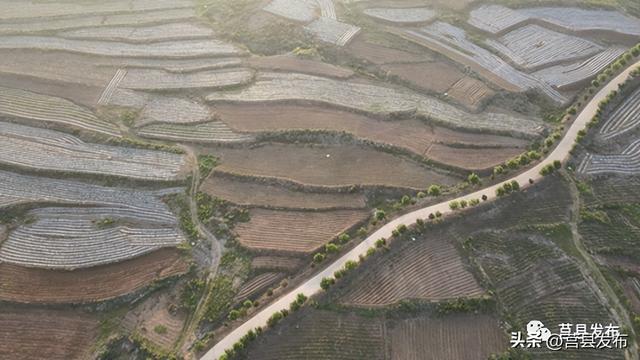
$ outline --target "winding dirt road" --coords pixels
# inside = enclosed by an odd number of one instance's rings
[[[449,202],[455,200],[466,200],[477,199],[487,195],[487,201],[496,200],[496,189],[505,182],[515,180],[524,188],[530,187],[529,178],[536,182],[543,177],[539,173],[544,166],[556,160],[564,162],[568,158],[579,131],[585,128],[597,111],[599,102],[605,98],[613,90],[617,90],[619,85],[625,81],[632,70],[640,65],[639,60],[613,79],[597,93],[579,114],[554,150],[539,164],[524,172],[500,183],[466,195],[413,211],[391,221],[376,231],[355,247],[314,276],[254,315],[215,344],[201,359],[206,360],[215,360],[250,330],[259,327],[265,327],[270,316],[277,311],[288,309],[298,293],[302,293],[307,296],[311,296],[321,291],[320,282],[324,277],[333,277],[334,272],[344,267],[345,263],[350,260],[358,261],[360,255],[364,255],[369,248],[375,246],[375,240],[382,238],[390,238],[394,229],[401,224],[410,225],[415,223],[417,219],[426,219],[430,213],[440,212],[444,215],[452,212],[449,208]]]

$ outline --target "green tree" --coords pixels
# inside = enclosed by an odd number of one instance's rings
[[[331,243],[329,243],[325,245],[325,249],[327,253],[336,253],[339,251],[339,247],[335,244]]]
[[[322,278],[320,285],[323,290],[327,290],[329,287],[335,283],[335,280],[333,278],[329,278],[323,277],[325,278]]]
[[[475,173],[471,173],[468,177],[467,179],[468,183],[473,184],[471,185],[476,185],[480,183],[480,177]]]
[[[326,257],[325,254],[321,253],[318,253],[314,255],[313,260],[316,263],[321,263],[325,258]]]
[[[378,209],[376,209],[374,216],[376,220],[380,221],[385,219],[386,218],[386,214],[384,210]]]
[[[431,196],[439,196],[441,193],[441,187],[437,185],[432,185],[427,189],[427,193]]]

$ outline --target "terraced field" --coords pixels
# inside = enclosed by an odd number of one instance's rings
[[[196,17],[195,9],[191,8],[180,8],[176,9],[172,9],[104,15],[89,15],[73,17],[61,17],[35,18],[28,21],[10,22],[0,22],[0,34],[7,35],[16,35],[43,32],[49,32],[90,27],[132,25],[151,25],[174,21],[184,21],[192,19]]]
[[[73,215],[67,218],[64,211],[60,212],[50,208],[48,212],[41,211],[31,215],[35,217],[34,222],[23,225],[12,231],[0,247],[0,261],[21,266],[57,269],[69,269],[84,268],[122,261],[143,255],[164,247],[174,247],[186,240],[176,227],[158,227],[158,223],[153,227],[147,226],[117,225],[116,219],[95,217],[88,219],[81,219]],[[105,220],[114,222],[114,226],[101,226],[100,222]]]
[[[598,45],[590,41],[580,38],[563,34],[535,25],[526,25],[510,32],[502,36],[496,41],[488,39],[487,44],[502,54],[521,67],[529,70],[542,67],[569,60],[585,58],[600,52],[603,49]]]
[[[391,343],[391,360],[465,360],[488,359],[490,355],[503,352],[506,348],[508,343],[503,331],[499,326],[498,320],[490,316],[484,315],[455,315],[438,318],[420,317],[401,321],[393,326],[390,331]]]
[[[456,67],[445,62],[421,62],[417,63],[409,63],[387,64],[380,67],[389,75],[397,77],[401,80],[421,89],[429,90],[441,94],[446,93],[449,88],[459,80],[464,77],[464,73],[457,69]]]
[[[291,257],[273,256],[257,256],[252,259],[251,265],[252,269],[269,270],[274,270],[290,272],[301,266],[304,262],[298,258]]]
[[[528,74],[519,71],[511,66],[499,57],[471,41],[464,30],[444,22],[438,21],[428,26],[415,30],[404,30],[399,33],[410,39],[437,52],[442,53],[453,60],[470,67],[495,84],[511,91],[519,91],[536,88],[556,102],[563,103],[568,100],[562,95],[543,81]]]
[[[436,17],[436,12],[429,8],[369,8],[363,11],[365,14],[375,18],[395,23],[407,24],[408,23],[417,23],[426,22],[432,20]]]
[[[8,116],[42,121],[47,123],[63,125],[84,130],[93,131],[113,136],[121,136],[118,128],[113,124],[99,119],[91,112],[65,99],[50,96],[42,95],[27,91],[16,89],[0,87],[0,114]]]
[[[430,234],[413,242],[403,244],[402,249],[392,249],[393,253],[386,255],[379,261],[374,268],[366,269],[354,280],[357,286],[351,286],[349,290],[340,301],[345,304],[368,307],[385,306],[397,303],[404,300],[419,300],[434,301],[464,297],[478,297],[484,294],[484,290],[478,284],[471,273],[467,270],[456,250],[450,242],[450,238],[442,234]]]
[[[519,147],[507,147],[479,148],[459,146],[448,146],[444,144],[435,143],[429,147],[425,154],[426,157],[434,161],[461,169],[472,170],[486,170],[502,163],[508,159],[515,157],[523,152],[523,148]]]
[[[138,11],[147,11],[163,9],[188,8],[194,5],[191,0],[160,0],[156,1],[152,0],[141,0],[129,1],[121,0],[111,1],[107,3],[86,3],[82,4],[72,3],[66,3],[28,2],[16,4],[13,0],[4,0],[0,3],[5,10],[0,17],[3,20],[13,20],[44,17],[50,17],[93,14],[105,14]]]
[[[48,309],[41,308],[25,310],[24,308],[8,306],[4,305],[0,311],[0,341],[0,354],[7,359],[24,360],[30,360],[40,358],[45,354],[47,359],[56,360],[62,360],[86,358],[99,334],[99,322],[97,317],[80,311]]]
[[[215,171],[247,176],[262,177],[271,177],[291,181],[302,184],[327,187],[343,187],[360,184],[419,189],[423,189],[432,184],[454,184],[455,178],[434,171],[420,165],[416,162],[382,152],[355,146],[332,146],[302,147],[293,145],[276,144],[248,149],[221,149],[215,153],[222,159]]]
[[[563,90],[577,87],[584,82],[589,80],[594,77],[608,65],[624,53],[626,49],[619,47],[611,47],[583,61],[579,61],[575,63],[566,65],[560,65],[544,68],[532,74],[555,87]]]
[[[241,302],[254,296],[265,290],[284,276],[285,275],[281,273],[269,272],[264,273],[260,274],[249,280],[240,287],[236,295],[234,301]]]
[[[324,245],[341,233],[363,221],[369,217],[369,211],[347,210],[342,210],[319,212],[293,211],[283,211],[255,209],[250,212],[252,218],[249,222],[237,224],[235,228],[240,244],[252,250],[260,251],[265,250],[298,253],[309,253]]]
[[[268,5],[263,8],[264,10],[279,16],[289,19],[302,22],[309,22],[316,18],[318,14],[318,2],[315,0],[302,0],[298,1],[284,0],[273,0]]]
[[[587,175],[610,174],[621,174],[632,175],[640,173],[640,139],[633,142],[619,154],[588,154],[579,166],[578,171]]]
[[[178,250],[172,249],[162,249],[134,259],[117,263],[73,271],[30,268],[4,263],[0,263],[0,300],[23,303],[42,304],[72,304],[98,302],[116,298],[142,289],[157,281],[170,277],[183,274],[188,270],[188,264],[180,255]]]
[[[218,176],[211,176],[205,180],[201,187],[202,191],[212,196],[240,205],[261,207],[277,209],[302,209],[317,210],[340,209],[359,209],[364,208],[366,199],[361,194],[337,193],[317,193],[293,190],[281,186],[265,184]]]
[[[349,69],[318,61],[300,58],[289,54],[281,55],[254,57],[246,59],[246,63],[249,67],[260,70],[264,70],[286,72],[306,73],[307,74],[345,79],[354,75],[353,71]]]
[[[42,36],[2,36],[0,40],[0,49],[33,49],[53,51],[64,51],[102,56],[125,57],[170,58],[187,58],[212,56],[217,57],[240,55],[243,51],[232,45],[215,39],[199,40],[191,40],[138,44],[92,40],[79,40]]]
[[[318,311],[305,313],[303,318],[294,324],[284,326],[277,331],[269,331],[252,343],[249,349],[247,358],[251,359],[258,358],[266,360],[296,360],[302,358],[312,360],[337,359],[342,360],[359,360],[363,359],[380,360],[384,359],[384,324],[378,320],[349,314],[342,314],[322,310]]]
[[[107,187],[78,182],[52,179],[18,174],[4,171],[0,171],[0,209],[13,205],[35,203],[71,204],[78,205],[111,206],[131,209],[147,214],[158,214],[158,216],[165,216],[171,213],[166,205],[160,200],[161,196],[177,193],[183,191],[182,187],[155,191],[138,190]]]
[[[204,89],[219,89],[232,86],[238,86],[249,82],[253,76],[253,72],[247,69],[233,69],[209,70],[186,73],[171,73],[163,70],[149,69],[131,69],[126,71],[125,76],[118,83],[118,87],[127,89],[140,90],[168,91],[173,90]]]
[[[346,46],[356,34],[360,31],[359,27],[338,21],[334,19],[326,17],[320,17],[311,23],[305,26],[304,29],[322,41],[339,46]]]
[[[143,27],[133,27],[129,26],[113,27],[84,28],[80,29],[64,31],[56,35],[65,38],[87,40],[91,39],[139,43],[160,41],[179,40],[184,40],[213,37],[214,33],[212,29],[200,25],[184,22],[186,23],[172,23]]]
[[[166,123],[157,123],[144,126],[135,131],[139,136],[147,138],[192,143],[239,143],[250,142],[255,139],[253,135],[238,133],[229,128],[224,122],[216,121],[194,124]]]
[[[634,36],[640,35],[640,20],[613,10],[576,8],[566,7],[541,7],[513,9],[498,5],[483,5],[470,12],[469,24],[485,31],[495,34],[508,30],[519,24],[532,19],[543,21],[575,32],[598,31]]]
[[[184,178],[186,171],[186,160],[184,156],[165,152],[86,143],[73,136],[55,131],[24,126],[0,121],[0,163],[38,170],[47,170],[65,172],[126,177],[145,180],[173,180]]]
[[[468,76],[466,76],[456,81],[448,90],[446,94],[455,100],[468,107],[473,109],[477,109],[481,105],[482,101],[491,97],[496,93],[487,86],[487,85],[480,81]]]
[[[634,245],[640,237],[639,221],[637,217],[638,211],[638,205],[631,203],[624,204],[607,204],[588,209],[586,210],[599,213],[603,220],[592,219],[585,216],[579,226],[579,231],[590,251],[596,253],[604,258],[613,265],[617,265],[623,268],[634,268],[640,259],[640,250]],[[625,259],[628,261],[615,261],[615,257]]]
[[[499,132],[510,132],[531,136],[537,134],[542,124],[533,120],[497,113],[470,114],[439,100],[402,89],[395,89],[372,84],[349,82],[300,74],[263,73],[258,75],[255,82],[250,86],[239,91],[214,93],[207,96],[207,100],[214,103],[225,102],[253,103],[294,102],[310,103],[321,103],[375,114],[408,113],[416,112],[452,127]]]
[[[637,127],[640,122],[640,88],[639,88],[626,98],[605,121],[603,126],[599,129],[599,135],[606,140],[610,139],[627,132]]]

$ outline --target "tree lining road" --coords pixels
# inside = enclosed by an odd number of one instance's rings
[[[640,65],[640,61],[638,61],[611,80],[608,84],[601,88],[579,114],[564,135],[554,150],[538,164],[518,175],[481,190],[407,213],[389,222],[369,236],[359,244],[311,278],[254,315],[215,344],[201,359],[206,360],[216,360],[250,330],[259,327],[265,327],[269,318],[273,313],[288,308],[295,299],[298,293],[302,293],[309,297],[316,294],[322,290],[320,286],[321,280],[326,277],[333,277],[334,272],[343,268],[347,261],[358,261],[360,255],[365,255],[368,249],[375,246],[375,241],[381,238],[389,239],[392,235],[392,231],[402,224],[408,226],[413,224],[419,219],[427,219],[429,214],[439,212],[445,215],[453,212],[449,207],[449,202],[456,201],[478,199],[486,194],[488,202],[497,199],[496,191],[504,182],[517,181],[523,190],[533,185],[528,182],[532,179],[534,184],[543,177],[539,172],[544,166],[557,160],[563,162],[569,157],[569,153],[573,147],[579,131],[585,128],[587,124],[595,115],[601,101],[613,90],[617,90],[619,85],[627,79],[631,71]]]

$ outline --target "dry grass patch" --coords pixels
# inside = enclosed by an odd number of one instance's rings
[[[366,199],[361,194],[335,193],[315,193],[291,190],[281,186],[263,184],[217,176],[211,176],[203,184],[201,189],[209,195],[226,200],[239,205],[272,208],[307,209],[351,209],[364,208]]]
[[[249,222],[236,225],[236,230],[239,242],[244,246],[252,250],[264,250],[300,253],[310,253],[326,243],[339,234],[366,219],[369,215],[368,211],[343,210],[323,212],[283,211],[257,209],[251,211],[251,218]]]

